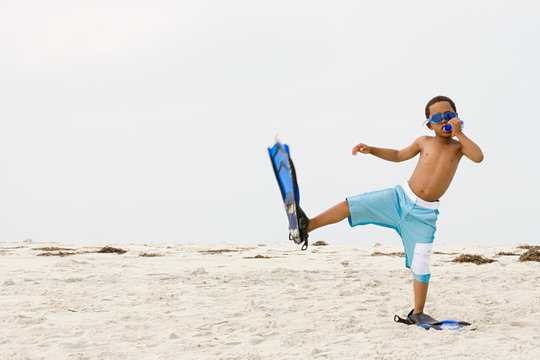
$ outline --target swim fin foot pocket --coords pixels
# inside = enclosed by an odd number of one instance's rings
[[[397,315],[394,316],[394,321],[400,323],[408,325],[416,325],[423,328],[427,330],[431,329],[438,330],[460,330],[467,326],[471,326],[471,323],[460,321],[448,320],[438,321],[428,315],[423,313],[413,314],[414,309],[413,308],[405,319]],[[470,330],[475,330],[475,328],[470,328]]]
[[[294,241],[297,244],[303,244],[301,250],[306,250],[308,246],[308,238],[309,236],[307,230],[309,223],[309,219],[300,207],[299,205],[297,208],[297,217],[298,231],[292,231],[292,229],[289,229],[289,239]]]

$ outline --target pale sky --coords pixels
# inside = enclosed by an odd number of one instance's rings
[[[199,1],[79,1],[67,0],[23,1],[0,0],[0,217],[0,241],[55,241],[66,243],[230,242],[255,244],[288,241],[287,220],[266,150],[277,134],[290,145],[299,180],[302,207],[311,217],[349,196],[400,184],[409,178],[418,158],[402,163],[392,163],[367,155],[352,157],[351,148],[359,142],[381,147],[402,148],[429,131],[423,124],[425,103],[436,94],[453,97],[465,126],[464,132],[484,150],[485,161],[478,165],[464,158],[449,190],[442,199],[435,242],[448,243],[540,243],[536,228],[540,198],[536,109],[540,96],[540,2],[531,0],[483,1]],[[350,228],[346,222],[311,233],[311,242],[321,240],[335,244],[400,244],[400,239],[394,231],[373,226]]]

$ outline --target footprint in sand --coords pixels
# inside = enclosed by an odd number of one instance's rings
[[[273,333],[263,334],[259,334],[252,338],[250,341],[251,344],[256,345],[261,343],[271,338],[272,337],[279,335],[279,333],[275,332],[271,332]]]

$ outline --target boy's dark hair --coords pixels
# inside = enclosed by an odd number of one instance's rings
[[[427,104],[425,108],[425,113],[426,119],[430,117],[429,116],[430,112],[429,107],[434,104],[442,101],[446,101],[449,102],[455,113],[456,112],[457,114],[457,110],[456,107],[454,103],[449,97],[445,96],[439,95],[430,100]]]

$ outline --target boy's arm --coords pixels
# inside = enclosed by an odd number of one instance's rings
[[[362,143],[355,146],[352,151],[352,154],[355,155],[359,152],[366,154],[370,154],[388,161],[399,162],[405,161],[410,159],[417,155],[420,151],[420,144],[422,136],[414,141],[411,145],[401,150],[390,149],[373,147]]]
[[[452,125],[453,132],[460,142],[462,146],[462,153],[468,158],[474,162],[479,163],[483,161],[484,157],[483,153],[479,146],[466,136],[461,130],[461,121],[457,118],[452,118],[449,123]]]

